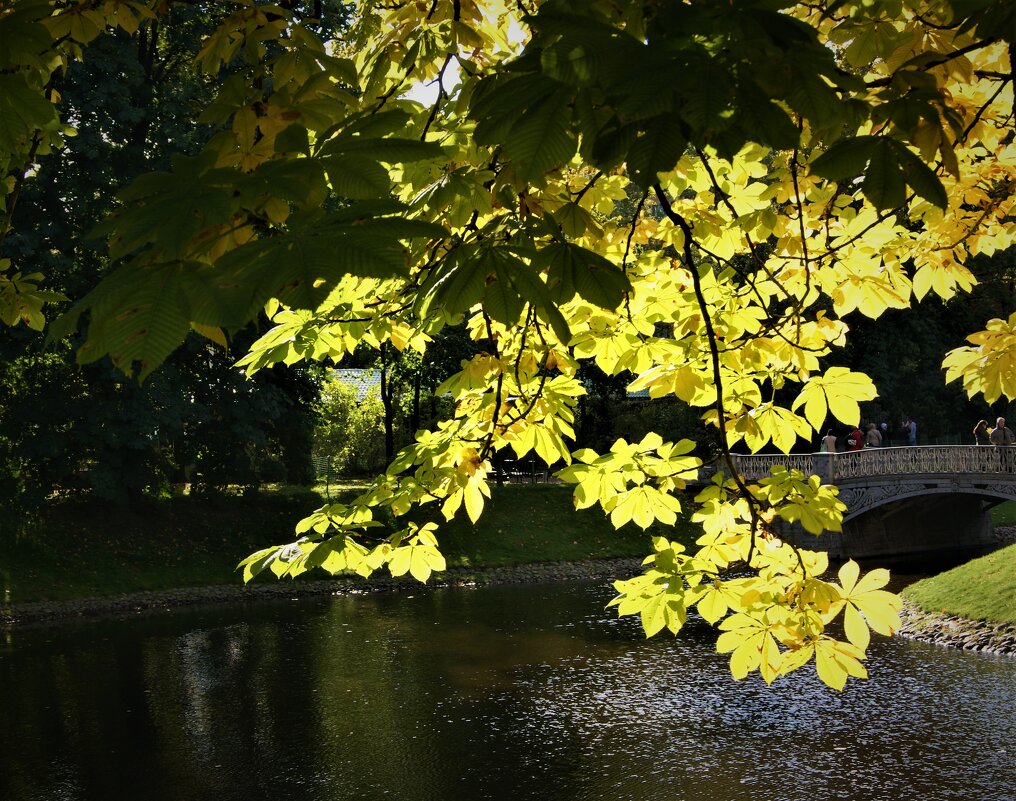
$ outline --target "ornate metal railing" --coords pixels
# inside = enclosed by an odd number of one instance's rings
[[[734,461],[738,469],[745,478],[753,481],[770,475],[773,467],[782,466],[788,469],[799,469],[807,476],[814,472],[812,454],[801,454],[779,455],[770,455],[734,456]]]
[[[773,466],[781,465],[791,469],[799,469],[807,475],[817,474],[830,483],[836,483],[843,479],[878,477],[897,478],[903,476],[928,475],[1016,474],[1016,447],[970,446],[872,448],[854,452],[780,455],[735,455],[736,466],[747,479],[756,480],[769,475]]]

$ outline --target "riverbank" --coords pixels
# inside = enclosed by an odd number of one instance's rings
[[[902,634],[925,642],[970,650],[1016,655],[1016,526],[997,526],[996,534],[1004,546],[995,551],[937,575],[916,582],[905,589]]]
[[[322,501],[319,495],[306,490],[270,493],[258,498],[174,499],[131,510],[96,508],[87,504],[62,504],[48,517],[39,538],[0,553],[0,577],[5,592],[0,597],[0,626],[19,627],[62,622],[147,615],[207,604],[245,604],[263,600],[423,588],[416,580],[378,575],[367,581],[358,578],[277,580],[270,576],[245,586],[234,571],[237,560],[266,542],[288,540],[293,522]],[[642,532],[613,530],[602,515],[574,513],[568,488],[548,485],[496,487],[493,501],[478,527],[458,522],[443,527],[441,542],[449,557],[449,570],[431,580],[427,587],[621,578],[636,574],[648,546]],[[918,583],[908,589],[900,634],[917,640],[978,651],[1016,654],[1016,544],[987,556],[993,563],[970,564]],[[1016,543],[1016,526],[999,526],[1000,540]],[[1005,568],[996,582],[986,582],[985,576],[995,576],[990,564]],[[677,535],[692,540],[693,532],[685,523]],[[960,596],[977,601],[976,607],[955,603]],[[245,522],[257,518],[256,529]]]
[[[452,568],[434,576],[425,586],[410,577],[395,578],[385,575],[378,575],[365,580],[356,576],[314,581],[278,581],[245,585],[237,581],[231,584],[127,593],[108,596],[57,601],[27,602],[0,609],[0,625],[11,627],[30,627],[54,623],[80,622],[90,620],[135,617],[168,612],[183,608],[217,604],[246,604],[266,600],[281,600],[315,596],[333,596],[409,590],[427,591],[439,588],[625,578],[637,575],[643,559],[629,557],[571,562],[548,562],[507,565],[480,569],[468,568]]]
[[[451,568],[423,585],[410,578],[396,578],[380,575],[365,581],[354,577],[302,582],[284,581],[246,585],[240,583],[129,593],[103,597],[31,602],[0,609],[0,626],[30,628],[51,624],[65,624],[92,620],[132,618],[165,613],[190,607],[228,604],[243,605],[269,600],[293,600],[306,597],[352,595],[374,592],[429,591],[439,588],[627,578],[639,574],[642,559],[636,558],[616,558],[573,562],[552,562],[509,565],[483,569]],[[971,620],[955,615],[928,612],[905,599],[898,635],[937,645],[996,654],[1016,655],[1016,625]]]
[[[1016,625],[980,621],[942,613],[930,613],[905,599],[901,615],[902,625],[897,633],[902,636],[935,645],[1003,655],[1016,656]]]
[[[31,537],[15,543],[0,543],[0,606],[9,607],[34,602],[59,602],[135,593],[158,592],[241,583],[236,564],[253,551],[295,539],[294,524],[325,501],[321,493],[299,488],[281,488],[250,498],[227,496],[208,498],[190,496],[145,502],[134,507],[116,507],[78,499],[52,505]],[[543,484],[496,487],[479,525],[474,526],[465,518],[441,525],[437,535],[450,567],[468,570],[539,562],[552,563],[643,556],[651,549],[646,534],[632,524],[617,532],[598,509],[575,513],[569,487]],[[692,527],[680,523],[675,535],[693,541]],[[317,571],[300,578],[296,584],[328,577],[323,571]],[[278,582],[267,573],[254,584]],[[346,486],[345,494],[356,493],[360,488]]]

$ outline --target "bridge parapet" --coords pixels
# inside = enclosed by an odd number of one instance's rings
[[[806,475],[817,474],[826,483],[841,483],[844,479],[901,478],[913,476],[1016,475],[1016,447],[972,446],[921,446],[917,447],[871,448],[853,452],[779,455],[737,455],[734,460],[738,469],[748,480],[757,480],[770,474],[772,468],[777,465],[800,470]]]

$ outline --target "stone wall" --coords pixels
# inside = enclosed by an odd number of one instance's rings
[[[928,613],[905,601],[902,616],[902,626],[898,634],[913,639],[933,644],[983,652],[1016,656],[1016,626],[1008,624],[996,624],[970,620],[952,615]]]

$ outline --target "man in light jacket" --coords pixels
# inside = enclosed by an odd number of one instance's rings
[[[996,422],[996,426],[990,433],[989,438],[992,445],[999,446],[1010,446],[1016,444],[1016,437],[1011,430],[1005,424],[1005,418],[999,417]]]

